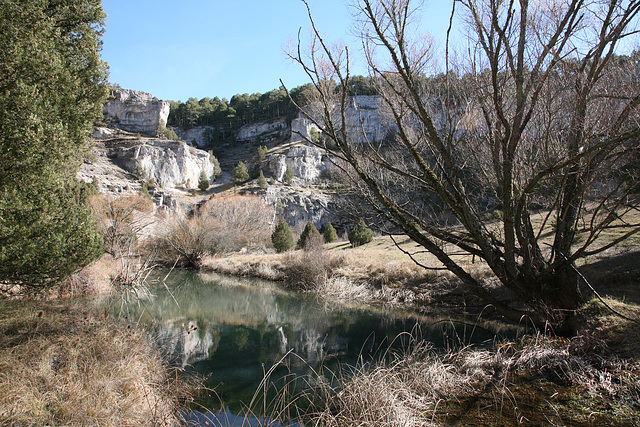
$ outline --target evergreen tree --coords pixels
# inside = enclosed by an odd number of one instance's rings
[[[244,182],[248,180],[249,179],[249,175],[248,171],[244,162],[240,161],[237,165],[232,171],[232,175],[235,184],[239,184]]]
[[[267,188],[267,182],[262,171],[261,170],[259,176],[257,180],[257,184],[259,187],[260,188],[264,190]]]
[[[287,185],[291,185],[294,177],[294,173],[291,167],[289,166],[287,166],[284,177],[284,183]]]
[[[85,202],[89,189],[75,179],[94,121],[101,116],[108,89],[106,82],[106,65],[99,56],[105,15],[98,0],[62,0],[54,2],[48,0],[0,1],[0,105],[0,280],[17,281],[28,286],[52,286],[95,258],[101,251],[101,241],[95,230]]]
[[[314,224],[310,221],[308,221],[296,244],[296,249],[303,249],[305,246],[310,235],[315,233],[319,235],[319,233],[317,229]]]
[[[373,239],[373,233],[371,229],[367,227],[364,221],[360,219],[360,221],[348,235],[349,240],[353,247],[359,246],[371,242]]]
[[[214,179],[218,177],[222,174],[222,172],[219,161],[218,160],[216,156],[214,155],[212,150],[209,150],[209,158],[210,162],[214,167]]]
[[[265,159],[268,152],[268,148],[265,146],[259,146],[257,149],[257,155],[258,159],[260,162],[264,160]]]
[[[325,243],[331,243],[337,240],[337,233],[335,229],[331,223],[328,223],[325,227],[323,234],[324,239]]]
[[[198,184],[198,188],[202,191],[206,191],[209,188],[210,184],[209,178],[207,176],[206,172],[203,170],[200,175]]]
[[[271,237],[272,243],[277,252],[281,253],[286,251],[290,249],[294,246],[294,239],[290,229],[288,225],[282,217],[273,232]]]

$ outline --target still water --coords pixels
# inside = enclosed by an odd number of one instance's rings
[[[215,412],[221,408],[238,414],[249,404],[266,372],[275,365],[271,379],[276,382],[290,374],[303,375],[328,369],[334,372],[345,365],[355,365],[383,355],[390,346],[399,347],[406,346],[411,336],[430,341],[435,348],[455,347],[461,344],[492,342],[496,334],[469,324],[436,321],[430,318],[400,310],[358,307],[351,304],[329,303],[307,294],[288,292],[269,282],[174,270],[163,285],[159,280],[151,280],[151,297],[123,304],[117,300],[113,306],[114,313],[146,326],[174,364],[207,377],[206,386],[216,392],[199,404]]]

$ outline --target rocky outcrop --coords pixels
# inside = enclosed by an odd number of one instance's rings
[[[286,154],[273,155],[269,157],[268,166],[269,172],[272,177],[278,181],[282,181],[288,166],[294,171],[294,177],[299,179],[308,183],[312,183],[316,182],[328,173],[331,167],[331,162],[327,154],[321,150],[313,146],[305,145],[297,145],[289,148]]]
[[[115,158],[116,162],[128,171],[137,175],[143,175],[148,179],[152,180],[158,185],[164,188],[175,188],[192,189],[197,188],[201,172],[204,171],[211,182],[214,178],[214,171],[207,152],[189,146],[183,142],[155,140],[150,140],[128,146],[122,146],[112,147],[110,155]]]
[[[188,143],[200,147],[204,147],[210,144],[212,137],[215,128],[208,126],[202,126],[189,129],[185,131],[180,128],[176,127],[172,128],[178,137],[182,139]]]
[[[395,125],[388,117],[382,98],[376,95],[361,95],[349,97],[345,111],[346,129],[351,141],[364,143],[381,142],[397,129]],[[311,139],[310,131],[315,127],[301,112],[301,118],[295,119],[292,124],[292,142]],[[310,104],[305,107],[306,113],[312,117],[316,117],[321,123],[324,112],[322,106],[318,104]],[[333,119],[336,121],[335,125],[339,126],[341,118],[337,116]]]
[[[127,89],[113,90],[110,98],[105,104],[104,109],[105,121],[114,124],[119,128],[128,132],[141,133],[151,135],[155,135],[160,124],[166,125],[170,107],[169,102],[160,100],[148,93]]]
[[[312,129],[314,129],[319,132],[318,128],[307,118],[300,117],[293,120],[291,126],[291,135],[290,142],[295,143],[295,142],[308,141],[312,139],[311,135]]]
[[[248,124],[241,127],[238,132],[237,141],[241,142],[260,139],[260,142],[270,142],[270,141],[282,138],[287,131],[288,126],[285,118],[280,118],[276,120],[268,122],[261,122]]]
[[[335,194],[331,194],[312,189],[308,189],[294,188],[282,186],[270,186],[266,191],[263,197],[268,204],[276,206],[287,223],[294,227],[298,225],[301,227],[309,221],[313,222],[317,228],[322,229],[327,223],[331,222],[333,226],[343,224],[345,220],[339,208],[339,201]]]

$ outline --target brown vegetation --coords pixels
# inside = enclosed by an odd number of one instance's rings
[[[466,350],[442,355],[421,344],[405,353],[394,354],[390,361],[366,364],[342,375],[343,385],[330,387],[328,381],[317,381],[315,393],[311,395],[315,405],[309,416],[311,426],[405,426],[474,425],[479,426],[508,425],[634,425],[638,412],[640,364],[622,361],[607,354],[607,345],[603,342],[582,335],[570,340],[551,339],[540,336],[517,343],[506,343],[493,350]],[[589,350],[594,346],[601,350],[597,354]]]
[[[182,265],[195,266],[200,266],[202,259],[205,255],[237,251],[243,248],[264,247],[268,241],[275,214],[274,208],[266,204],[261,198],[252,196],[231,196],[214,198],[203,205],[193,216],[175,215],[166,220],[164,233],[157,238],[157,247],[161,258],[171,262],[182,257]]]
[[[151,344],[146,334],[127,325],[113,321],[86,308],[84,303],[60,300],[45,303],[28,301],[12,302],[4,300],[0,304],[0,425],[126,425],[130,426],[179,425],[179,400],[189,399],[188,388],[167,370],[160,355]]]

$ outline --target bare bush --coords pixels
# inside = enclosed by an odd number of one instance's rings
[[[327,282],[333,275],[333,271],[343,263],[343,257],[333,255],[321,248],[313,250],[308,250],[287,254],[284,261],[287,280],[288,284],[293,287],[306,290],[317,289]]]
[[[259,247],[267,245],[270,240],[270,232],[275,219],[275,208],[268,205],[259,196],[229,196],[210,199],[200,210],[200,215],[207,217],[207,226],[213,237],[216,252],[230,252],[245,248]]]
[[[258,197],[250,196],[232,196],[212,199],[202,206],[199,211],[192,216],[176,215],[167,220],[165,231],[159,242],[159,247],[162,257],[171,260],[182,258],[181,263],[198,268],[204,255],[237,251],[243,248],[254,248],[266,245],[269,240],[270,232],[275,214],[274,208],[268,205]]]
[[[210,219],[201,215],[196,215],[193,217],[188,217],[181,215],[176,215],[167,220],[165,232],[159,239],[158,246],[160,253],[163,258],[174,259],[181,259],[180,264],[199,268],[202,257],[207,254],[214,252],[214,236],[209,226]]]
[[[115,198],[107,195],[97,195],[90,198],[90,204],[99,231],[103,237],[106,251],[115,256],[128,256],[132,251],[137,243],[142,231],[154,221],[151,215],[153,211],[152,201],[141,195]]]

